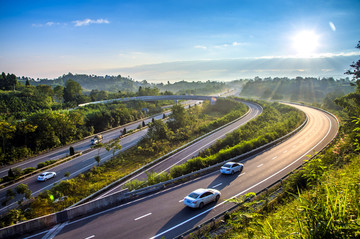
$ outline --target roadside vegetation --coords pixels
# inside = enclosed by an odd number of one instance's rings
[[[302,102],[319,105],[323,104],[327,107],[330,106],[335,106],[333,101],[337,98],[354,91],[355,87],[351,84],[352,80],[348,78],[335,79],[331,77],[326,78],[298,77],[291,79],[286,77],[280,78],[277,77],[273,78],[261,78],[257,77],[253,80],[250,80],[245,83],[241,95],[242,97],[259,98],[266,100],[276,100],[296,102]],[[338,105],[336,109],[339,109]]]
[[[101,165],[95,166],[89,171],[74,178],[63,181],[55,185],[50,189],[31,199],[29,204],[25,204],[18,209],[14,209],[2,217],[0,226],[2,227],[13,224],[19,221],[26,220],[59,211],[69,206],[102,188],[112,182],[130,173],[153,160],[206,133],[243,115],[247,112],[247,107],[243,104],[233,100],[223,99],[218,99],[214,105],[207,102],[203,103],[203,107],[194,106],[186,110],[180,105],[174,105],[172,108],[172,113],[166,123],[160,120],[155,120],[149,124],[148,134],[137,146],[118,155]],[[7,201],[14,196],[13,192],[8,192],[8,196]],[[111,150],[110,144],[103,146]]]
[[[0,77],[0,135],[1,139],[0,156],[0,165],[9,165],[35,155],[44,151],[69,144],[92,134],[123,125],[127,123],[141,119],[155,113],[163,112],[161,106],[172,104],[173,102],[168,101],[150,102],[142,102],[138,101],[123,103],[116,102],[109,104],[102,104],[90,105],[71,110],[70,108],[80,103],[86,102],[91,99],[98,100],[95,93],[89,96],[83,95],[81,85],[76,82],[71,80],[67,81],[65,87],[56,86],[53,90],[51,86],[43,85],[39,85],[35,87],[28,84],[24,85],[18,82],[15,75],[6,75],[3,73]],[[140,87],[138,91],[134,95],[143,95],[160,94],[158,89]]]
[[[233,132],[228,134],[224,139],[218,140],[216,144],[205,150],[197,156],[189,160],[185,163],[181,165],[177,165],[172,168],[169,173],[158,174],[154,173],[148,175],[148,179],[142,181],[134,180],[127,183],[124,187],[132,190],[147,186],[178,177],[218,163],[222,162],[268,143],[287,134],[299,126],[305,119],[305,115],[300,111],[292,107],[276,103],[260,102],[264,109],[262,114],[256,118]]]
[[[353,76],[355,91],[335,99],[328,109],[332,110],[341,120],[341,127],[338,136],[333,144],[323,152],[312,159],[299,170],[288,178],[280,187],[273,200],[269,201],[270,193],[261,195],[252,202],[246,203],[242,200],[236,201],[241,204],[238,211],[231,214],[226,214],[224,218],[225,222],[217,225],[212,228],[208,227],[201,232],[196,232],[188,238],[214,238],[218,239],[235,238],[360,238],[360,158],[359,154],[360,148],[360,100],[360,59],[356,62],[350,65],[352,69],[345,73]],[[325,100],[323,106],[329,106]],[[360,41],[356,48],[360,49]]]

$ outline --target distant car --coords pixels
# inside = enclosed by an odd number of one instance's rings
[[[41,173],[38,177],[37,180],[40,181],[45,181],[49,179],[53,178],[57,175],[56,174],[55,172],[43,172],[45,173]]]
[[[201,188],[194,191],[184,198],[184,204],[189,207],[194,208],[203,208],[203,206],[209,203],[214,201],[218,201],[221,195],[220,191],[213,189],[205,189]]]
[[[220,172],[223,174],[234,174],[236,172],[240,172],[242,171],[244,166],[242,165],[244,164],[233,162],[229,162],[227,163],[221,167]]]

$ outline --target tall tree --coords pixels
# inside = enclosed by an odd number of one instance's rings
[[[67,80],[65,85],[63,98],[65,103],[70,102],[74,102],[78,103],[78,101],[82,95],[82,88],[80,84],[70,79],[68,80]]]
[[[167,124],[168,124],[169,128],[174,131],[177,129],[181,128],[188,124],[189,118],[188,114],[187,113],[182,105],[178,104],[179,105],[174,105],[172,108],[172,112],[170,116],[169,116],[170,118]]]
[[[357,81],[360,79],[360,58],[357,62],[354,62],[349,66],[354,69],[347,70],[346,74],[353,75],[353,79]],[[360,50],[360,41],[359,41],[356,47],[356,48]]]
[[[57,101],[57,102],[61,103],[63,100],[64,91],[64,87],[59,85],[58,85],[54,87],[54,94]]]
[[[16,130],[16,127],[5,121],[0,121],[0,135],[2,139],[2,152],[5,153],[5,143],[7,139],[11,139],[13,134]]]

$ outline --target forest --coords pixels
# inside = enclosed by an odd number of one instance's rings
[[[139,87],[148,88],[156,88],[163,92],[170,91],[176,94],[211,94],[219,92],[226,88],[226,84],[222,82],[212,81],[200,82],[202,81],[194,82],[181,81],[172,83],[167,82],[167,84],[161,83],[156,84],[154,83],[149,83],[145,80],[141,81],[136,81],[129,76],[127,78],[120,75],[116,76],[110,76],[108,75],[104,76],[77,74],[67,73],[55,79],[35,79],[28,77],[16,77],[19,82],[23,84],[27,82],[33,86],[46,85],[54,87],[57,86],[65,86],[68,80],[73,80],[80,84],[85,93],[95,90],[102,92],[106,92],[110,95],[114,93],[126,94],[130,95],[138,90]]]
[[[33,86],[29,80],[22,84],[15,75],[2,73],[0,77],[0,125],[1,147],[0,161],[1,165],[10,164],[47,150],[74,142],[90,135],[140,119],[152,114],[162,112],[161,106],[174,103],[165,101],[153,102],[142,102],[138,101],[134,102],[91,105],[76,109],[71,109],[79,104],[87,102],[115,98],[150,95],[172,94],[170,91],[162,92],[157,88],[140,86],[136,91],[127,93],[125,92],[111,93],[104,91],[92,90],[88,95],[84,94],[82,86],[77,82],[71,79],[67,80],[64,87],[60,85],[53,86],[47,85],[41,85]],[[143,111],[144,107],[148,110]]]
[[[251,98],[255,97],[267,100],[276,100],[298,102],[303,102],[320,105],[324,103],[326,107],[334,107],[338,109],[340,108],[332,102],[336,99],[336,98],[347,94],[355,90],[354,82],[348,78],[349,77],[336,80],[331,77],[327,78],[297,77],[295,79],[283,78],[266,78],[262,79],[256,76],[254,79],[246,82],[241,92],[241,96]]]

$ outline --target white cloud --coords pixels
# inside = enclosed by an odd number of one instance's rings
[[[246,45],[246,43],[240,42],[236,42],[236,41],[232,43],[232,46],[239,46]]]
[[[60,25],[60,23],[56,22],[49,21],[49,22],[44,23],[46,24],[32,24],[33,27],[50,27],[56,25]]]
[[[329,23],[330,27],[332,30],[332,31],[336,31],[336,28],[333,22],[330,21]]]
[[[85,19],[83,20],[79,20],[73,21],[74,25],[79,27],[82,26],[86,26],[92,24],[108,24],[111,23],[107,20],[105,19],[99,19],[95,20],[89,19]]]
[[[206,46],[200,45],[195,45],[197,46],[194,46],[194,48],[207,50],[206,49],[208,48]]]

